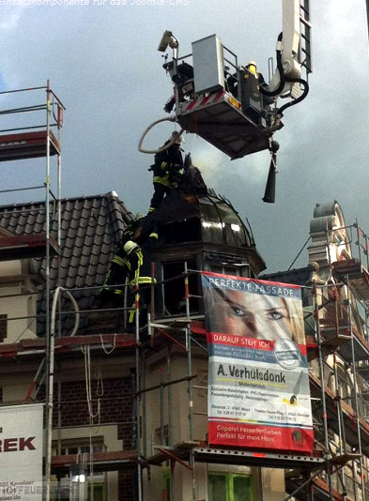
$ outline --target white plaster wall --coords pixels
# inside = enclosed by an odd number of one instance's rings
[[[2,380],[3,396],[3,402],[9,404],[16,404],[23,403],[31,384],[32,378],[28,381],[22,383],[17,380],[12,383],[3,384]]]
[[[23,339],[36,338],[35,332],[36,328],[36,319],[25,318],[29,316],[28,299],[30,297],[32,301],[36,301],[34,297],[30,296],[17,296],[19,297],[4,298],[0,298],[0,314],[6,314],[9,319],[23,317],[18,320],[8,320],[8,335],[4,342],[5,343],[16,343]],[[11,294],[15,294],[17,288],[7,288]],[[0,288],[0,295],[4,292],[3,288]]]
[[[21,261],[19,260],[16,260],[12,261],[1,261],[0,264],[0,277],[4,277],[17,276],[21,275],[22,271]]]
[[[0,314],[6,314],[9,319],[23,317],[18,320],[8,320],[8,335],[3,343],[15,343],[22,339],[35,338],[36,326],[36,319],[25,318],[35,314],[36,308],[36,296],[32,295],[14,296],[25,292],[25,286],[27,281],[27,277],[22,275],[22,266],[21,261],[8,261],[4,262],[0,262]]]

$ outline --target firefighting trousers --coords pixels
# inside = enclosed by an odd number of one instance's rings
[[[159,206],[163,199],[165,195],[169,193],[172,190],[168,187],[163,185],[163,184],[156,182],[153,183],[154,187],[154,193],[150,203],[149,213],[153,211]]]

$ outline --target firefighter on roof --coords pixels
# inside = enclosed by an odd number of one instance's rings
[[[147,214],[141,213],[137,213],[132,221],[128,224],[126,228],[124,229],[122,238],[120,242],[122,246],[129,240],[136,240],[136,236],[139,232],[144,222],[146,215]]]
[[[131,310],[129,312],[128,324],[126,328],[126,332],[135,332],[135,323],[136,303],[140,306],[141,327],[147,323],[147,314],[150,301],[151,291],[149,285],[156,282],[155,278],[151,278],[151,254],[156,245],[158,238],[158,234],[154,229],[151,233],[146,241],[140,246],[132,240],[122,240],[118,250],[114,256],[110,269],[103,284],[103,288],[100,294],[103,301],[111,299],[117,304],[122,304],[123,302],[125,284],[127,277],[130,291],[132,294],[137,284],[139,288],[135,295]]]
[[[167,145],[175,137],[174,143],[167,149],[155,154],[154,164],[150,168],[153,172],[154,193],[150,203],[149,213],[154,211],[159,206],[165,195],[169,193],[174,188],[178,188],[185,171],[183,158],[180,146],[182,142],[182,136],[176,131],[174,131],[170,140],[167,141],[164,146]]]

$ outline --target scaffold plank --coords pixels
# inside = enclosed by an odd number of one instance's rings
[[[317,468],[321,468],[325,463],[325,459],[321,457],[311,456],[270,453],[242,450],[217,449],[211,448],[202,448],[196,447],[193,451],[196,461],[201,462],[206,462],[226,464],[249,464],[255,466],[275,468],[286,468],[301,467],[312,470]]]
[[[336,465],[343,465],[350,461],[357,460],[361,458],[362,456],[361,454],[351,453],[347,453],[343,454],[337,455],[330,459],[330,463]]]
[[[352,331],[353,338],[354,342],[354,357],[353,357],[353,353],[351,348],[351,344],[349,343],[342,344],[339,348],[339,355],[346,361],[350,363],[352,362],[353,358],[355,358],[356,361],[361,361],[368,360],[369,356],[369,345],[367,341],[358,333],[356,329],[352,328],[351,330],[348,330],[347,335],[351,335],[351,331]]]
[[[46,249],[48,244],[45,232],[37,234],[9,236],[0,238],[0,261],[4,261],[42,257],[46,256]],[[59,248],[57,242],[51,237],[49,241],[50,245],[50,251],[51,255],[59,255]]]
[[[321,451],[313,451],[317,454],[313,456],[296,455],[281,453],[282,454],[247,450],[243,449],[237,449],[217,448],[206,446],[202,446],[195,442],[183,442],[172,447],[160,447],[161,451],[148,460],[150,464],[159,466],[168,459],[168,455],[164,453],[164,449],[181,460],[189,460],[191,451],[194,455],[195,461],[199,462],[225,464],[258,466],[262,467],[279,468],[283,469],[300,467],[312,470],[320,468],[325,464],[325,460],[321,455]]]
[[[14,134],[0,135],[0,161],[7,161],[34,158],[45,157],[47,153],[47,145],[48,137],[46,129],[41,131],[18,133]],[[60,153],[60,145],[51,130],[49,133],[50,155],[52,156]]]
[[[95,473],[102,472],[127,470],[135,468],[139,460],[136,451],[113,451],[111,452],[93,453],[93,464]],[[75,455],[54,456],[52,459],[51,466],[53,473],[69,472],[70,467],[78,463],[81,459],[80,455],[74,454]],[[86,454],[84,460],[88,465],[90,461],[90,454]]]
[[[328,348],[333,351],[349,342],[351,340],[351,336],[349,335],[338,334],[338,335],[334,332],[332,336],[328,336],[322,341],[322,345],[324,348]],[[325,335],[326,331],[324,331]]]
[[[325,495],[325,497],[320,497],[315,494],[314,493],[314,497],[316,497],[319,499],[330,499],[330,496],[329,487],[326,481],[320,478],[316,478],[313,480],[313,484],[315,488],[321,490]],[[335,489],[332,489],[331,491],[333,499],[336,501],[344,501],[345,499],[346,498]]]
[[[322,501],[332,500],[337,501],[343,501],[348,498],[346,498],[335,489],[332,489],[332,499],[330,496],[329,487],[326,481],[321,478],[317,477],[312,480],[311,485],[314,490],[314,494],[313,498]],[[295,478],[288,478],[286,475],[286,492],[291,493],[295,491],[299,486],[301,479]],[[306,489],[301,489],[295,497],[296,499],[303,500],[307,500],[311,498],[307,494]]]
[[[115,348],[128,349],[134,348],[136,345],[136,340],[134,335],[113,333],[114,334],[108,334],[66,337],[56,338],[55,343],[55,348],[58,354],[63,353],[70,352],[75,350],[79,351],[79,347],[88,345],[103,349],[103,347],[108,348],[115,346]],[[11,356],[15,356],[24,353],[33,353],[36,349],[37,353],[41,353],[45,350],[46,344],[45,339],[39,338],[22,340],[18,343],[6,344],[0,344],[0,357]]]

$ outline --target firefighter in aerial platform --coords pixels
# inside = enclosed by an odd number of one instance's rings
[[[179,185],[185,172],[181,146],[183,140],[181,135],[176,131],[174,131],[171,138],[163,145],[165,146],[174,139],[173,143],[168,149],[159,152],[155,154],[154,164],[148,169],[153,172],[154,193],[150,203],[149,213],[153,212],[160,204],[165,196],[174,188],[175,190]]]
[[[113,258],[111,266],[103,285],[100,295],[103,302],[107,300],[112,299],[115,304],[121,305],[123,301],[126,278],[128,281],[129,290],[134,299],[129,315],[126,332],[135,332],[135,326],[136,302],[140,308],[140,327],[147,325],[147,314],[150,303],[151,295],[150,284],[156,283],[156,279],[151,277],[151,255],[156,245],[158,238],[158,234],[155,228],[154,228],[145,242],[140,245],[134,241],[129,239],[123,239],[120,244],[119,248]],[[137,285],[139,289],[135,291]]]

